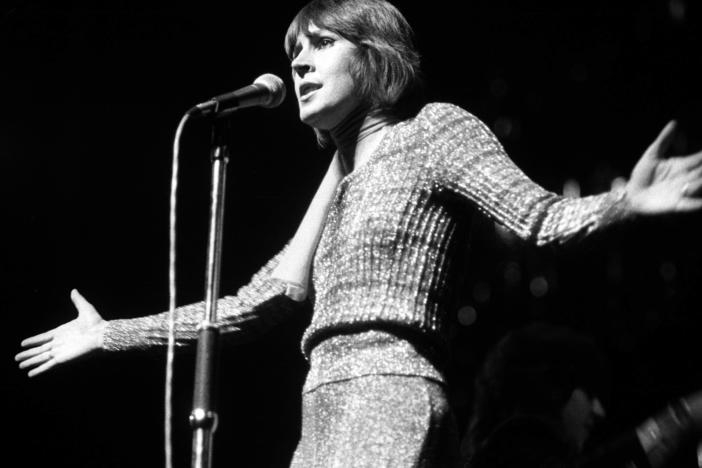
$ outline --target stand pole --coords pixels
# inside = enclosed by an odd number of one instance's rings
[[[226,124],[216,121],[213,133],[214,146],[211,154],[212,164],[211,176],[212,180],[206,275],[205,306],[205,315],[198,331],[198,338],[193,399],[193,407],[189,419],[193,431],[191,467],[196,468],[210,468],[212,461],[212,442],[218,419],[213,402],[213,385],[215,374],[218,332],[215,326],[217,298],[219,297],[225,188],[226,178],[226,168],[228,161],[228,147],[224,141],[226,128],[220,128]]]

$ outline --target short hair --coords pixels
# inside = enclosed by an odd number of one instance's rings
[[[605,355],[590,337],[566,327],[537,322],[521,329],[510,332],[489,352],[476,379],[471,421],[462,448],[464,455],[471,456],[497,427],[513,416],[530,415],[553,421],[560,418],[560,412],[576,387],[584,390],[590,395],[606,399],[608,384],[608,367]]]
[[[408,117],[416,113],[423,100],[422,92],[423,86],[420,68],[420,56],[414,44],[412,28],[398,9],[385,0],[313,0],[300,10],[288,28],[284,44],[286,53],[291,61],[298,36],[309,29],[310,24],[333,32],[353,43],[359,49],[349,71],[355,83],[357,95],[370,111],[375,111],[400,119]]]

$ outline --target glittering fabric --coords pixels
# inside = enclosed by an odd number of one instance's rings
[[[444,383],[443,370],[440,365],[443,360],[432,347],[422,346],[422,337],[401,336],[382,330],[369,330],[364,332],[336,335],[323,341],[313,349],[310,358],[312,364],[308,373],[303,392],[307,393],[328,382],[333,382],[355,377],[370,375],[393,374],[413,376],[420,376]]]
[[[368,162],[344,178],[338,185],[315,256],[312,282],[314,289],[314,314],[301,343],[308,358],[313,348],[325,339],[345,333],[390,328],[410,330],[428,346],[443,347],[449,339],[448,314],[452,305],[452,281],[457,270],[469,267],[460,253],[462,235],[458,235],[468,222],[470,213],[476,209],[525,239],[540,244],[564,241],[587,234],[628,215],[622,191],[575,199],[552,194],[531,181],[514,165],[490,130],[477,118],[455,105],[435,103],[425,106],[416,117],[390,127]],[[218,322],[224,335],[247,338],[275,323],[296,307],[294,301],[285,295],[286,285],[269,277],[281,258],[282,252],[266,264],[236,295],[223,297],[218,304]],[[167,339],[167,313],[147,317],[110,321],[103,336],[103,349],[115,350],[166,345]],[[178,345],[194,340],[204,303],[177,308],[176,337]],[[339,377],[338,372],[317,371],[315,362],[331,362],[319,353],[311,363],[314,381],[308,381],[309,388]],[[375,347],[379,358],[398,354],[396,348],[387,345]],[[335,354],[346,345],[333,343],[322,349]],[[431,364],[417,375],[434,377],[437,372]],[[347,378],[365,374],[357,365]],[[396,373],[405,373],[406,364],[398,362]],[[388,339],[407,340],[388,334]]]
[[[387,375],[372,375],[326,384],[303,395],[302,436],[291,465],[295,468],[375,467],[435,467],[450,468],[458,465],[458,440],[454,422],[442,384],[418,377]]]
[[[344,178],[337,189],[315,257],[312,281],[316,290],[315,313],[301,343],[306,355],[321,341],[342,331],[388,326],[415,330],[439,347],[445,346],[449,336],[447,311],[452,309],[452,282],[458,270],[467,268],[459,234],[466,226],[471,208],[475,208],[523,238],[539,244],[564,241],[589,233],[627,215],[622,194],[612,193],[576,199],[564,198],[545,190],[530,180],[514,165],[489,129],[474,116],[451,104],[428,104],[415,118],[399,123],[389,130],[367,163]]]
[[[275,269],[285,252],[284,248],[280,253],[273,257],[252,279],[233,296],[226,296],[218,301],[217,325],[224,337],[230,340],[250,340],[285,318],[299,304],[286,295],[287,283],[271,278],[271,272]],[[109,320],[103,336],[102,349],[109,351],[117,351],[133,349],[145,349],[157,346],[166,346],[168,342],[168,312],[130,319]],[[175,331],[176,345],[180,346],[195,342],[197,338],[197,328],[203,318],[205,306],[204,301],[176,308],[176,326]]]
[[[336,189],[314,259],[312,283],[313,317],[300,345],[310,361],[310,371],[304,387],[302,436],[294,461],[295,467],[374,466],[453,466],[455,430],[443,389],[442,357],[450,336],[449,313],[453,307],[452,283],[459,271],[469,267],[461,250],[471,213],[480,212],[536,244],[565,241],[588,234],[629,215],[622,191],[577,199],[563,198],[547,191],[531,181],[513,164],[489,129],[474,116],[451,104],[429,104],[414,118],[392,125],[366,163],[343,179]],[[270,260],[237,294],[218,301],[218,323],[224,335],[243,340],[277,322],[294,309],[297,303],[287,296],[285,283],[270,278],[283,253]],[[110,350],[164,346],[167,342],[168,314],[146,317],[108,322],[102,348]],[[179,346],[195,339],[204,306],[200,303],[176,309],[176,339]]]

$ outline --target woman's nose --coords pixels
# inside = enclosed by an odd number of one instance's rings
[[[291,65],[294,74],[302,78],[306,74],[311,70],[311,61],[308,53],[304,49],[295,57],[291,63]]]
[[[310,69],[308,65],[301,64],[297,64],[292,66],[294,74],[301,78],[305,76],[309,71],[309,69]]]

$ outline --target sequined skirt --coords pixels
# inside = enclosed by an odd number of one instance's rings
[[[291,465],[295,468],[376,467],[458,467],[458,439],[455,421],[449,407],[443,384],[421,377],[394,375],[369,375],[325,384],[303,395],[302,422],[302,434]]]

